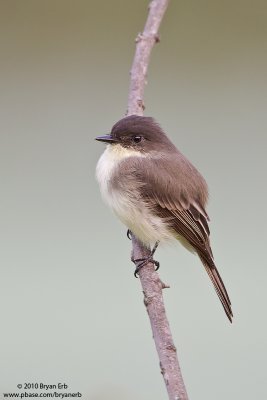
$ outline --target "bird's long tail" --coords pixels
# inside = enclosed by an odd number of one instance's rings
[[[216,264],[208,264],[206,260],[201,256],[199,255],[200,258],[212,282],[218,296],[222,304],[226,314],[231,323],[232,322],[233,312],[232,313],[231,302],[229,296],[223,282],[221,277],[215,265]]]

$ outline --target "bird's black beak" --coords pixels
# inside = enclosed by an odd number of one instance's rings
[[[105,135],[103,136],[99,136],[95,138],[95,140],[103,142],[109,143],[111,143],[109,144],[114,143],[118,141],[114,138],[110,136],[112,135]]]

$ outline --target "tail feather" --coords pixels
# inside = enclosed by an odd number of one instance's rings
[[[216,292],[222,304],[226,314],[231,323],[232,322],[233,312],[232,313],[231,303],[230,299],[223,282],[221,277],[215,265],[214,264],[210,265],[207,262],[204,258],[200,256],[200,258],[212,282]]]

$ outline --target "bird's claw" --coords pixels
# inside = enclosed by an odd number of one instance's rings
[[[155,271],[159,271],[158,270],[160,267],[160,263],[159,262],[154,260],[155,270]]]
[[[153,263],[155,266],[155,271],[157,271],[159,269],[160,265],[160,263],[152,258],[159,244],[159,241],[157,241],[154,246],[149,256],[145,258],[137,259],[132,259],[133,262],[136,263],[140,262],[140,264],[136,266],[135,273],[134,271],[134,275],[137,279],[139,270],[144,266],[149,263]],[[128,233],[132,234],[130,230],[127,231],[127,235],[129,238]]]
[[[160,264],[158,261],[154,260],[153,260],[152,256],[149,256],[149,257],[141,259],[137,259],[133,260],[134,263],[139,262],[140,262],[140,264],[136,266],[136,268],[134,274],[135,278],[138,278],[138,274],[141,268],[145,266],[145,265],[149,263],[153,263],[155,266],[155,271],[159,270]]]
[[[129,240],[132,240],[132,233],[130,229],[128,229],[127,232],[127,236]]]

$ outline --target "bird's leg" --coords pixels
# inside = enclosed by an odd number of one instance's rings
[[[157,241],[154,246],[149,256],[145,258],[131,260],[135,263],[138,262],[136,263],[140,262],[136,267],[134,274],[134,275],[137,279],[138,275],[138,273],[141,268],[147,264],[151,262],[152,263],[155,265],[155,270],[156,272],[159,268],[160,267],[160,263],[152,258],[159,244],[159,241]]]
[[[130,229],[128,229],[127,232],[127,236],[129,240],[132,240],[132,233]]]

